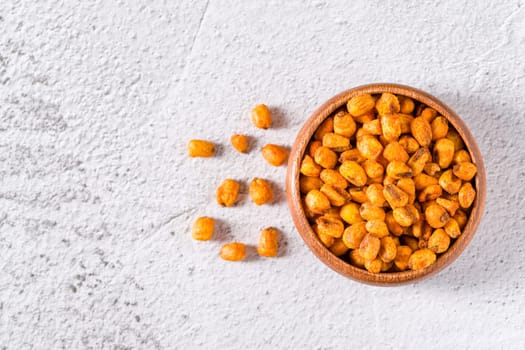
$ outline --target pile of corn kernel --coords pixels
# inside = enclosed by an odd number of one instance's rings
[[[332,253],[356,266],[374,273],[424,269],[435,262],[438,255],[447,251],[453,240],[460,236],[466,224],[476,192],[472,183],[477,171],[459,133],[435,110],[406,96],[384,93],[380,95],[364,94],[351,98],[346,106],[337,110],[318,127],[309,144],[300,167],[300,186],[305,214],[319,239]]]
[[[258,255],[266,257],[275,257],[278,253],[279,233],[274,227],[267,227],[261,231],[257,248]],[[233,179],[225,179],[216,191],[216,199],[218,204],[224,207],[230,207],[235,205],[237,201],[240,187],[240,183]],[[249,196],[256,205],[263,205],[271,202],[274,197],[269,182],[261,178],[254,178],[249,185]],[[210,217],[198,217],[194,223],[192,230],[192,237],[196,240],[205,241],[213,239],[215,227],[215,220]],[[287,161],[288,153],[284,147],[273,144],[268,144],[261,148],[262,157],[272,166],[281,166]],[[232,242],[223,245],[220,250],[219,255],[222,259],[229,261],[240,261],[246,257],[246,245],[241,242]],[[188,153],[190,157],[212,157],[215,153],[215,146],[212,142],[204,140],[190,140],[188,144]],[[266,105],[262,104],[255,107],[251,112],[252,123],[258,128],[267,129],[272,126],[272,114]],[[250,150],[247,135],[236,134],[229,139],[232,145],[239,153],[246,153]]]

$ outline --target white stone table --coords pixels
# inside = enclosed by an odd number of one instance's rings
[[[0,5],[0,349],[432,349],[525,349],[525,1],[312,1],[172,1],[150,0],[111,1],[1,0]],[[316,259],[301,240],[292,223],[283,194],[285,169],[266,166],[257,150],[241,157],[227,145],[230,134],[243,131],[256,138],[256,149],[269,142],[290,146],[304,119],[327,98],[347,88],[370,82],[398,82],[424,89],[446,102],[464,118],[478,142],[487,164],[488,190],[485,216],[471,245],[453,265],[428,281],[396,288],[380,288],[361,285],[334,273]],[[226,176],[246,181],[255,176],[269,178],[281,191],[273,205],[257,208],[243,194],[240,206],[229,209],[219,208],[214,201],[214,189]],[[234,239],[255,245],[259,230],[269,224],[277,227],[285,234],[283,255],[275,260],[251,257],[244,263],[226,263],[216,256],[221,243]],[[189,233],[193,219],[200,214],[221,218],[217,239],[207,243],[193,242]],[[246,116],[251,106],[263,102],[278,109],[276,128],[266,131],[255,130]],[[223,146],[218,157],[208,160],[187,158],[185,146],[189,138],[207,138]]]

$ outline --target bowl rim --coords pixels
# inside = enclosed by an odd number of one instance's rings
[[[451,264],[463,252],[474,236],[483,214],[486,195],[486,175],[482,155],[474,138],[464,121],[453,110],[440,100],[424,91],[409,86],[392,83],[375,83],[355,87],[344,91],[331,98],[314,111],[304,124],[298,133],[289,155],[286,179],[286,189],[288,205],[296,228],[303,240],[314,254],[326,265],[335,271],[353,280],[367,284],[382,286],[394,286],[418,281],[436,274]],[[301,201],[301,195],[299,189],[300,164],[307,146],[317,127],[338,108],[346,104],[352,97],[363,94],[377,94],[386,92],[409,97],[434,109],[451,123],[462,138],[471,156],[472,160],[478,169],[475,179],[475,183],[477,194],[469,218],[461,236],[457,238],[447,251],[439,256],[435,263],[425,269],[375,274],[349,264],[336,256],[318,240],[306,217]]]

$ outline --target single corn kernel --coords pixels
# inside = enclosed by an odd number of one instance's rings
[[[460,150],[459,150],[454,153],[453,162],[455,164],[457,164],[465,162],[470,162],[472,161],[470,156],[468,152],[466,150],[462,149]]]
[[[447,235],[454,239],[459,237],[462,234],[461,229],[457,221],[453,218],[452,218],[445,224],[444,229]]]
[[[340,174],[348,181],[354,185],[358,187],[364,186],[367,181],[367,176],[364,169],[355,161],[344,161],[339,168]]]
[[[393,208],[402,207],[407,205],[409,201],[409,195],[394,184],[384,185],[383,195],[389,204]]]
[[[386,236],[382,238],[381,239],[381,246],[378,255],[381,260],[386,263],[390,263],[390,262],[394,261],[395,258],[397,254],[397,246],[394,240],[391,236]]]
[[[333,254],[337,256],[341,256],[348,252],[349,249],[348,248],[341,239],[335,239],[334,242],[329,249]]]
[[[366,270],[372,273],[380,273],[381,271],[382,264],[383,262],[379,259],[375,258],[377,259],[371,260],[365,260],[365,262],[364,266]]]
[[[399,236],[405,232],[404,228],[394,219],[392,210],[391,212],[386,213],[385,220],[385,222],[390,233],[396,236]]]
[[[365,260],[372,260],[376,258],[378,253],[379,253],[380,245],[381,243],[379,238],[374,235],[370,234],[366,234],[362,240],[360,244],[359,249],[361,254]]]
[[[350,195],[343,189],[335,187],[332,186],[328,184],[324,184],[321,188],[320,191],[327,197],[331,204],[332,205],[338,207],[342,206],[351,199]]]
[[[318,227],[318,232],[331,236],[335,238],[340,238],[342,235],[344,230],[344,226],[343,222],[339,219],[331,217],[325,215],[316,219],[317,229]]]
[[[423,169],[423,172],[428,175],[434,177],[439,175],[441,170],[440,166],[437,163],[429,162],[430,163],[426,163]]]
[[[457,131],[453,129],[449,129],[448,134],[447,132],[446,138],[450,140],[454,143],[454,151],[456,152],[464,148],[466,146],[465,145],[462,138]]]
[[[435,200],[442,195],[442,189],[440,185],[438,184],[434,184],[436,185],[431,185],[427,187],[422,190],[421,191],[418,196],[418,200],[421,202],[431,201]]]
[[[209,240],[213,237],[214,229],[214,219],[210,217],[199,217],[194,223],[192,230],[192,235],[193,239],[198,240],[205,241]]]
[[[450,140],[446,138],[442,138],[437,140],[435,144],[433,149],[434,159],[439,165],[443,169],[447,168],[451,164],[454,154],[454,143]]]
[[[445,208],[450,215],[453,216],[455,215],[456,211],[459,207],[459,205],[458,201],[455,201],[440,197],[436,199],[436,203],[440,205]]]
[[[351,225],[344,230],[342,238],[343,241],[346,246],[351,249],[358,249],[363,239],[368,233],[366,230],[366,223],[362,221]]]
[[[401,133],[403,134],[412,132],[410,127],[411,123],[414,118],[412,115],[408,114],[399,113],[395,115],[399,117],[399,118],[401,129]]]
[[[275,166],[279,166],[285,163],[287,159],[288,155],[287,151],[284,147],[273,144],[267,144],[261,148],[262,155],[265,160],[271,165]]]
[[[387,205],[387,203],[383,193],[384,186],[382,184],[378,183],[374,183],[374,184],[369,185],[366,190],[366,194],[370,203],[375,206],[378,207],[383,207]]]
[[[388,164],[388,165],[386,169],[386,174],[390,177],[394,179],[399,179],[403,178],[412,177],[413,176],[413,172],[411,168],[409,166],[402,162],[398,161],[393,161]]]
[[[401,271],[405,271],[408,267],[408,265],[409,259],[412,253],[412,249],[409,246],[403,245],[402,246],[398,246],[397,249],[396,256],[394,260],[394,264],[397,268],[397,269]]]
[[[432,138],[433,141],[446,137],[446,136],[448,132],[448,123],[447,119],[442,116],[438,116],[431,122]]]
[[[360,215],[363,219],[368,221],[373,220],[375,220],[384,221],[386,215],[384,209],[380,207],[375,206],[369,202],[367,202],[362,204],[359,210]]]
[[[310,142],[310,143],[308,147],[308,155],[310,155],[313,159],[315,156],[315,152],[318,148],[322,146],[322,142],[318,140],[317,140]]]
[[[410,236],[404,235],[402,237],[403,244],[410,247],[411,250],[414,251],[419,249],[418,241],[419,240],[415,238]]]
[[[419,221],[420,215],[418,211],[414,206],[409,204],[409,205],[402,207],[395,208],[392,212],[393,213],[393,217],[396,222],[403,227],[408,227],[415,223]]]
[[[398,98],[400,105],[400,112],[406,114],[410,114],[414,111],[415,105],[414,101],[410,98],[405,96],[398,96]]]
[[[360,203],[364,203],[368,201],[368,198],[366,192],[366,187],[364,188],[350,188],[349,193],[350,194],[353,201]]]
[[[476,196],[476,192],[471,183],[467,182],[468,183],[463,184],[459,191],[458,195],[458,199],[459,203],[462,208],[469,208],[472,204]]]
[[[468,218],[465,212],[460,209],[459,208],[453,217],[453,218],[458,224],[460,228],[460,229],[464,229],[468,220]]]
[[[427,163],[432,161],[432,157],[428,148],[424,147],[419,149],[412,155],[407,163],[407,164],[412,170],[415,176],[419,174],[423,171],[424,167]]]
[[[424,228],[425,223],[426,223],[424,215],[425,214],[421,214],[419,220],[413,223],[413,224],[411,227],[411,233],[414,237],[419,238],[423,236]]]
[[[450,169],[443,172],[438,181],[440,186],[447,192],[450,194],[453,194],[458,193],[461,187],[462,181],[454,175],[452,169]]]
[[[429,225],[433,228],[440,228],[444,226],[449,221],[450,217],[447,211],[441,206],[437,204],[430,204],[425,210],[425,218]]]
[[[400,104],[398,98],[394,94],[388,93],[383,93],[380,97],[376,102],[375,107],[379,115],[382,116],[389,114],[398,113],[400,110]]]
[[[408,263],[408,267],[412,270],[418,270],[423,269],[433,264],[436,260],[436,254],[431,250],[427,248],[423,248],[425,249],[420,249],[414,252],[410,257]]]
[[[423,118],[429,122],[429,123],[433,121],[433,120],[437,115],[437,111],[429,107],[426,108],[425,107],[419,116]]]
[[[318,231],[316,227],[318,226],[314,224],[313,228],[322,244],[326,247],[329,248],[334,244],[335,240],[335,238],[334,237],[323,233]]]
[[[277,230],[273,227],[269,227],[262,230],[259,239],[259,243],[257,249],[258,254],[262,256],[269,257],[273,257],[277,256],[278,251],[278,247],[279,235]]]
[[[323,180],[317,177],[312,177],[301,175],[299,181],[299,185],[300,191],[303,195],[314,189],[319,190],[323,184]]]
[[[425,147],[431,144],[432,138],[432,132],[431,127],[429,123],[425,118],[421,117],[416,117],[411,123],[411,132],[413,136],[422,147]]]
[[[323,146],[330,148],[338,152],[342,152],[349,149],[350,147],[350,139],[346,137],[333,133],[328,133],[324,135],[322,140]]]
[[[314,159],[308,155],[305,155],[302,161],[300,169],[301,174],[305,175],[306,176],[317,177],[319,176],[322,169],[322,167],[315,163]]]
[[[383,152],[383,156],[388,162],[397,161],[405,163],[409,160],[409,155],[400,143],[396,141],[395,141],[386,145]]]
[[[389,142],[392,142],[390,141],[381,134],[381,135],[378,136],[379,141],[384,148]]]
[[[469,181],[476,175],[477,171],[477,166],[470,162],[462,162],[453,166],[453,174],[459,178],[465,181]]]
[[[348,101],[347,105],[347,109],[349,113],[353,116],[361,116],[369,112],[373,109],[375,105],[375,101],[373,97],[369,94],[365,94],[361,95],[355,96]]]
[[[438,184],[438,179],[436,179],[436,178],[423,173],[417,174],[419,175],[414,176],[415,189],[419,191],[429,186]],[[429,164],[431,163],[426,163]]]
[[[435,253],[439,254],[445,252],[448,248],[450,244],[450,238],[443,229],[438,229],[433,232],[428,241],[427,246],[427,247]]]
[[[238,152],[242,153],[246,153],[248,149],[248,140],[246,136],[241,134],[235,134],[231,136],[230,140],[232,145]]]
[[[356,123],[350,114],[346,113],[334,116],[333,123],[334,132],[338,134],[349,138],[356,132],[357,128]]]
[[[362,163],[362,167],[363,167],[367,176],[371,178],[376,178],[382,176],[384,172],[384,168],[379,162],[372,160],[367,160]]]
[[[329,117],[322,122],[314,134],[314,139],[317,140],[321,141],[326,134],[334,132],[333,131],[333,118]]]
[[[218,204],[223,206],[230,207],[234,205],[237,199],[240,186],[238,182],[234,180],[230,179],[226,179],[216,190],[216,199]]]
[[[356,203],[351,202],[345,205],[341,208],[339,213],[341,218],[347,223],[350,224],[354,224],[363,220],[361,217],[359,212],[360,206]]]
[[[333,169],[336,165],[338,160],[338,156],[337,155],[334,151],[327,147],[322,146],[317,149],[315,153],[314,158],[315,162],[320,165],[324,168],[329,169]]]
[[[367,159],[366,158],[362,156],[358,149],[351,149],[341,153],[339,157],[339,162],[342,163],[346,161],[355,161],[359,163],[363,162]]]
[[[267,203],[271,201],[273,197],[273,193],[270,184],[266,180],[259,178],[254,178],[250,184],[249,189],[249,194],[253,202],[257,205],[262,205]]]
[[[378,136],[382,134],[381,124],[379,119],[374,119],[372,120],[367,122],[363,124],[362,128],[359,130],[362,130],[363,134],[358,135],[360,136],[367,134],[374,135]]]
[[[190,140],[188,144],[188,153],[190,157],[211,157],[213,156],[215,151],[215,147],[213,143],[205,140]]]
[[[348,186],[348,182],[346,180],[337,170],[329,169],[323,169],[320,174],[320,179],[325,183],[333,186],[339,188],[344,189]]]
[[[395,114],[391,115],[383,115],[381,118],[381,127],[383,135],[388,142],[392,142],[398,140],[402,132],[401,128],[401,124],[399,116]]]
[[[239,242],[235,242],[231,243],[225,244],[221,247],[219,255],[223,259],[229,261],[239,261],[244,259],[246,255],[246,248],[244,244]]]
[[[385,222],[381,220],[371,220],[366,223],[366,230],[370,233],[374,235],[379,238],[381,238],[389,235],[388,227],[387,226]]]
[[[396,185],[402,190],[409,195],[409,203],[414,203],[416,195],[416,191],[415,184],[414,180],[411,178],[402,178],[397,181]]]
[[[353,265],[360,268],[364,268],[365,260],[364,258],[361,254],[358,248],[354,250],[350,251],[349,255],[349,259],[352,265]]]
[[[272,117],[269,109],[265,104],[261,104],[252,109],[251,114],[251,118],[252,122],[257,128],[266,129],[270,128],[272,125]]]
[[[420,147],[419,144],[416,139],[410,136],[406,135],[404,135],[399,139],[399,143],[405,150],[408,154],[412,154],[416,152]]]
[[[383,151],[383,145],[379,142],[377,138],[371,135],[363,135],[357,139],[356,146],[359,151],[363,157],[374,160],[378,158]]]
[[[313,190],[308,192],[305,198],[305,204],[308,209],[312,212],[318,214],[324,214],[330,207],[330,203],[327,197],[323,193],[318,190]]]

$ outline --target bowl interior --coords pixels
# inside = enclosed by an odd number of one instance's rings
[[[476,142],[461,118],[447,106],[436,98],[422,91],[406,86],[395,84],[372,84],[354,88],[343,92],[333,97],[314,112],[301,129],[290,152],[286,185],[288,204],[296,227],[305,242],[318,258],[331,268],[343,275],[352,279],[369,284],[387,286],[408,283],[417,279],[430,276],[442,270],[458,257],[470,242],[480,221],[484,209],[486,177],[482,157]],[[473,163],[477,165],[478,171],[474,181],[477,194],[466,225],[461,236],[456,239],[446,252],[440,255],[435,263],[423,270],[409,270],[401,272],[392,272],[375,274],[354,266],[336,256],[319,241],[308,221],[302,206],[299,188],[300,164],[308,144],[319,125],[338,108],[346,104],[348,100],[357,95],[366,94],[377,94],[384,92],[388,92],[409,97],[434,109],[441,115],[445,117],[461,136],[471,156]]]

